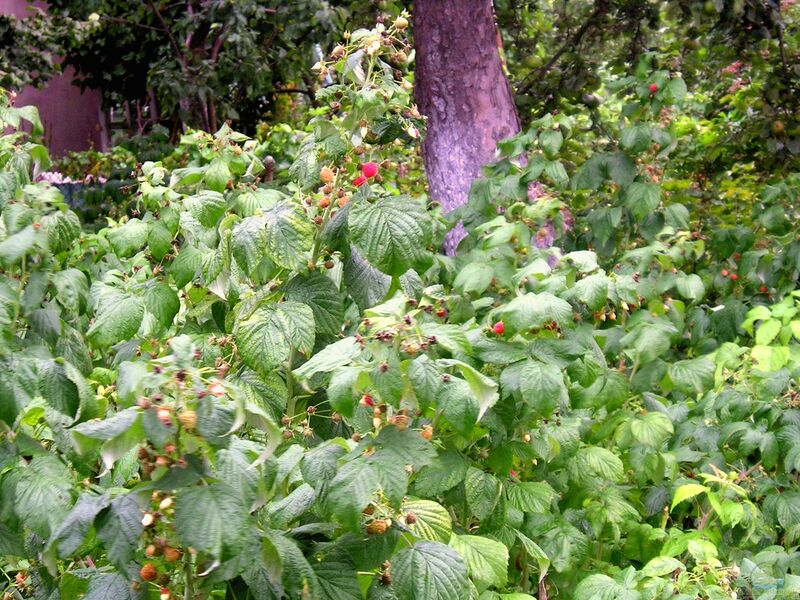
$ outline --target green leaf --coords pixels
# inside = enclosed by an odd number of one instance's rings
[[[402,506],[402,511],[406,516],[406,522],[413,535],[420,539],[445,543],[449,542],[452,532],[452,523],[450,515],[444,507],[437,503],[429,500],[412,499],[404,502]],[[413,519],[409,516],[413,514]]]
[[[678,361],[670,365],[668,372],[670,379],[675,387],[687,394],[701,394],[709,390],[714,386],[716,365],[711,359],[704,357],[700,358]]]
[[[447,546],[438,542],[420,541],[412,547],[404,549],[397,553],[392,561],[393,586],[399,600],[462,600],[467,597],[468,583],[466,568],[459,554]]]
[[[379,488],[378,475],[367,460],[353,460],[342,467],[330,483],[327,499],[327,505],[334,516],[341,522],[350,528],[357,530],[361,513],[371,501]]]
[[[571,476],[579,481],[584,481],[590,478],[596,477],[609,481],[618,481],[623,478],[624,468],[622,461],[612,452],[604,448],[593,446],[590,446],[580,449],[576,457],[570,464]]]
[[[69,557],[79,549],[93,524],[96,516],[110,504],[110,500],[106,494],[98,495],[86,492],[81,495],[69,513],[53,532],[48,542],[48,549],[52,546],[56,548],[58,556],[62,558]]]
[[[129,565],[139,544],[139,538],[143,531],[142,520],[143,513],[133,493],[127,493],[114,499],[108,508],[99,515],[96,520],[97,537],[104,544],[108,560],[121,572],[126,572]]]
[[[706,492],[710,492],[710,489],[702,484],[690,483],[679,486],[676,490],[673,497],[670,510],[674,510],[677,505],[684,501],[692,498]]]
[[[506,329],[510,333],[540,328],[547,323],[554,321],[561,326],[572,322],[572,308],[568,302],[547,292],[538,294],[530,293],[515,298],[494,312],[494,321],[504,321]]]
[[[245,364],[254,370],[261,372],[266,372],[279,365],[288,358],[292,348],[307,354],[313,349],[315,337],[315,327],[313,313],[309,306],[295,302],[284,302],[276,304],[261,305],[247,318],[236,323],[234,330],[238,349]]]
[[[651,412],[644,415],[637,415],[630,423],[631,433],[638,442],[658,449],[668,440],[674,431],[674,427],[668,416],[662,413],[656,412]]]
[[[590,310],[599,310],[605,305],[608,298],[609,280],[605,275],[597,273],[584,278],[578,281],[575,285],[574,289],[577,296],[580,301],[587,305]]]
[[[80,405],[80,395],[78,385],[68,374],[64,366],[53,360],[47,360],[39,363],[40,385],[41,395],[51,406],[60,412],[72,418],[77,416]]]
[[[344,263],[344,280],[347,291],[362,311],[379,303],[385,298],[390,289],[392,278],[374,267],[362,257],[355,246],[351,246],[351,253]]]
[[[481,294],[486,291],[490,285],[492,280],[495,276],[494,269],[491,264],[480,262],[466,264],[458,273],[453,283],[455,288],[465,293],[472,293]]]
[[[502,486],[499,480],[492,475],[470,466],[464,481],[467,504],[477,518],[482,520],[486,518],[491,514],[498,502],[502,493]]]
[[[693,302],[699,302],[705,295],[706,291],[702,280],[697,274],[691,274],[689,275],[679,276],[676,282],[676,288],[679,294],[684,298]]]
[[[53,455],[36,456],[23,471],[17,484],[14,499],[14,509],[19,518],[23,520],[26,527],[42,538],[48,538],[67,514],[72,504],[70,473],[61,461]]]
[[[616,582],[609,576],[602,574],[595,574],[589,576],[581,581],[575,589],[574,600],[639,600],[638,592],[632,596],[626,593],[625,589]]]
[[[436,403],[441,407],[443,415],[456,430],[462,433],[468,433],[478,420],[479,406],[468,383],[464,380],[459,378],[452,378],[447,382],[441,385]]]
[[[233,176],[225,159],[221,157],[217,157],[212,160],[205,173],[203,179],[207,186],[216,193],[224,192]]]
[[[252,277],[263,258],[267,240],[264,218],[253,216],[244,219],[234,226],[231,235],[231,250],[234,258],[245,273]]]
[[[470,463],[461,454],[454,450],[445,450],[437,455],[430,465],[422,469],[417,475],[415,481],[415,487],[421,495],[430,496],[435,496],[456,486],[465,479]]]
[[[457,551],[462,557],[467,567],[469,576],[475,583],[485,586],[503,587],[506,583],[509,555],[507,547],[500,542],[484,537],[472,535],[453,535],[450,540],[449,546]]]
[[[773,342],[779,333],[782,327],[781,320],[769,318],[761,323],[756,331],[755,338],[756,344],[766,346]]]
[[[477,419],[480,420],[489,408],[495,405],[499,397],[497,382],[480,372],[470,365],[461,361],[452,359],[438,359],[435,364],[447,367],[455,367],[459,370],[469,386],[474,397],[477,401],[479,408]]]
[[[322,600],[362,600],[363,596],[355,570],[351,563],[326,560],[321,562],[315,562],[312,567],[317,577],[321,593],[319,597]]]
[[[279,203],[263,212],[261,218],[264,224],[265,254],[279,266],[293,270],[299,270],[307,266],[307,262],[312,245],[314,230],[308,216],[298,207],[287,201]]]
[[[187,211],[203,226],[207,228],[214,227],[225,212],[227,205],[225,198],[221,192],[224,191],[224,186],[221,190],[213,188],[201,191],[197,194],[184,198],[183,204]]]
[[[671,574],[677,571],[683,571],[687,569],[680,561],[674,558],[665,556],[658,556],[649,561],[641,570],[641,575],[649,577],[660,577]]]
[[[144,247],[147,242],[149,233],[149,224],[142,221],[136,218],[132,218],[121,226],[111,230],[107,233],[109,241],[116,254],[121,257],[126,257],[134,254]]]
[[[335,335],[339,333],[344,319],[344,307],[341,293],[331,278],[317,271],[306,274],[298,274],[289,281],[285,288],[286,300],[305,303],[312,308],[314,319],[318,333],[324,334]]]
[[[158,331],[163,331],[169,328],[172,324],[174,318],[180,310],[180,301],[175,291],[166,283],[151,280],[145,289],[143,297],[144,305],[146,309],[154,318],[159,328]]]
[[[154,260],[160,262],[172,249],[173,234],[164,222],[159,220],[151,223],[147,241],[147,245]]]
[[[56,301],[66,309],[77,314],[81,314],[85,311],[88,304],[89,296],[89,283],[87,277],[81,270],[70,268],[56,272],[51,275],[53,284],[57,291]]]
[[[624,202],[638,221],[644,221],[659,206],[661,198],[661,188],[656,184],[652,183],[632,182],[626,189],[624,195]]]
[[[88,588],[85,595],[81,596],[81,600],[140,600],[141,596],[133,589],[129,580],[126,576],[121,573],[107,573],[95,572],[89,580]]]
[[[560,405],[565,404],[568,400],[567,390],[564,382],[563,373],[556,365],[528,359],[520,370],[520,389],[523,400],[539,413],[544,416],[548,416]]]
[[[48,242],[48,246],[53,254],[59,254],[71,248],[74,241],[78,239],[81,233],[81,224],[77,215],[70,210],[54,212],[44,216],[41,220],[42,227],[46,233]]]
[[[141,299],[111,286],[97,282],[92,285],[91,293],[92,301],[95,311],[94,321],[87,331],[87,337],[94,346],[106,347],[131,338],[135,335],[139,328],[144,315],[144,305]]]
[[[72,434],[79,452],[84,454],[97,447],[98,442],[102,442],[100,454],[106,469],[111,469],[116,461],[124,456],[145,437],[143,427],[139,418],[141,410],[136,407],[132,407],[117,413],[106,419],[96,419],[84,422],[71,429]]]
[[[362,350],[360,345],[354,337],[348,337],[337,341],[327,346],[312,356],[311,359],[293,371],[297,377],[308,379],[319,373],[325,373],[333,371],[340,367],[348,364],[361,354]]]
[[[222,482],[209,485],[180,490],[176,498],[174,523],[179,538],[183,545],[192,547],[199,551],[207,553],[216,558],[220,557],[225,549],[234,552],[242,551],[249,537],[250,521],[247,507],[240,495],[232,488]]]
[[[552,158],[556,156],[562,146],[564,139],[563,135],[559,129],[548,129],[541,132],[538,139],[540,147],[548,158]]]
[[[620,144],[622,148],[637,154],[645,151],[649,148],[651,141],[651,134],[649,125],[643,123],[639,123],[623,129],[620,136]]]
[[[545,482],[524,482],[520,483],[509,483],[507,490],[507,496],[510,504],[522,512],[543,513],[549,512],[553,500],[556,496],[555,491]]]
[[[364,200],[357,200],[351,208],[348,221],[352,242],[369,262],[384,273],[399,276],[424,258],[431,240],[431,227],[430,218],[423,203],[405,196],[391,196],[379,200],[372,204]]]

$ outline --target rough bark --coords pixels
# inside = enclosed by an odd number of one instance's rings
[[[423,148],[425,164],[432,199],[439,201],[447,212],[466,203],[471,183],[480,173],[481,167],[493,160],[497,141],[517,133],[520,127],[510,86],[502,68],[497,45],[497,35],[491,0],[415,0],[413,21],[416,56],[415,98],[421,113],[429,118]]]

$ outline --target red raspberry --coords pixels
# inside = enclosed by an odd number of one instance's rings
[[[761,287],[760,285],[760,292],[762,293],[766,293],[768,292],[768,288],[767,287],[762,285]]]
[[[652,82],[649,86],[649,90],[652,95],[658,91],[658,87],[657,84],[653,83]]]
[[[723,277],[728,277],[729,273],[730,272],[726,269],[722,269],[720,273]]]
[[[361,169],[363,176],[367,178],[371,178],[377,175],[379,168],[378,164],[374,162],[368,162],[361,165]]]
[[[367,406],[372,407],[376,406],[374,400],[370,395],[366,394],[364,394],[361,399],[361,404]]]
[[[357,178],[353,180],[353,185],[357,187],[359,187],[365,183],[366,183],[367,179],[365,176],[362,175],[357,177]]]
[[[495,334],[500,335],[504,334],[505,330],[505,327],[503,322],[501,321],[497,321],[493,326],[493,330]]]
[[[733,281],[737,281],[738,277],[738,275],[734,273],[734,274],[731,275],[731,280]]]

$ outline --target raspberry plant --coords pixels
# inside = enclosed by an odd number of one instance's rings
[[[800,447],[798,427],[799,312],[797,243],[780,223],[792,182],[774,182],[762,193],[771,210],[772,238],[690,227],[695,210],[672,184],[670,155],[682,135],[670,120],[687,91],[679,75],[644,68],[618,83],[619,127],[606,150],[589,155],[571,142],[581,123],[563,114],[543,116],[526,132],[501,144],[501,157],[474,186],[470,205],[447,219],[407,179],[415,160],[397,147],[416,143],[425,125],[411,103],[404,18],[354,33],[314,70],[339,82],[328,87],[288,172],[274,181],[264,176],[265,147],[225,126],[215,133],[189,132],[180,142],[186,166],[141,165],[133,212],[95,232],[86,231],[55,189],[32,179],[47,166],[47,151],[25,132],[7,133],[0,144],[0,330],[0,552],[6,598],[144,598],[501,599],[792,598],[800,591],[797,558]],[[26,118],[38,130],[35,112],[4,101],[0,119],[13,128]],[[440,254],[448,219],[464,227],[458,256]]]

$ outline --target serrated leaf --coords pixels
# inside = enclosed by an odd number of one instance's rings
[[[285,288],[286,299],[307,304],[313,311],[317,332],[323,334],[335,335],[339,333],[344,319],[344,306],[341,293],[334,282],[324,274],[315,271],[306,275],[298,274],[289,281]]]
[[[22,473],[17,484],[14,499],[14,509],[19,518],[23,520],[26,527],[42,538],[47,538],[55,530],[69,511],[72,501],[69,470],[55,456],[45,455],[34,458]]]
[[[519,385],[523,400],[540,414],[547,417],[560,405],[566,403],[568,396],[566,386],[564,382],[563,371],[553,364],[541,362],[529,359],[522,365],[519,375]]]
[[[701,394],[709,390],[714,386],[716,365],[713,361],[705,357],[700,358],[678,361],[670,365],[668,372],[670,379],[675,387],[687,394]]]
[[[53,254],[58,254],[67,250],[71,247],[73,243],[81,235],[81,224],[77,215],[72,210],[54,212],[44,216],[41,220],[41,225],[47,236],[48,246]]]
[[[65,558],[73,554],[80,547],[93,524],[97,514],[110,504],[110,500],[106,494],[99,495],[86,492],[81,495],[69,513],[53,532],[48,542],[48,547],[55,546],[59,557]]]
[[[384,273],[399,276],[424,258],[431,240],[431,230],[430,217],[422,203],[405,196],[391,196],[379,200],[371,204],[363,200],[355,202],[351,208],[348,221],[352,242],[370,263]]]
[[[457,551],[464,560],[470,577],[474,582],[486,586],[503,587],[507,581],[507,574],[509,555],[507,547],[498,541],[476,535],[453,535],[450,540],[449,546]]]
[[[509,484],[507,488],[507,497],[510,504],[522,512],[543,513],[549,512],[550,507],[553,500],[556,496],[555,491],[545,482],[523,482]]]
[[[354,460],[344,465],[329,484],[328,495],[326,500],[330,510],[339,521],[354,530],[358,528],[359,520],[362,511],[371,501],[379,486],[378,475],[368,461],[362,460]]]
[[[265,254],[279,266],[293,270],[299,270],[307,265],[307,261],[312,244],[314,230],[308,216],[299,208],[287,201],[278,203],[261,214],[264,225]]]
[[[690,483],[679,486],[676,490],[673,497],[670,510],[674,510],[675,507],[682,502],[697,496],[710,490],[709,488],[700,484]]]
[[[482,520],[486,518],[491,514],[498,502],[502,493],[502,486],[499,480],[492,475],[475,468],[471,467],[468,471],[464,481],[467,504],[477,518]]]
[[[131,338],[135,335],[139,328],[144,315],[144,305],[141,299],[111,286],[101,283],[94,283],[91,289],[92,303],[95,310],[94,320],[86,335],[90,342],[95,346],[106,347]]]
[[[449,542],[452,532],[452,523],[450,515],[446,509],[438,503],[429,500],[414,499],[403,502],[402,511],[406,516],[407,526],[416,537],[420,539],[445,543]],[[413,520],[408,516],[413,514]]]
[[[507,331],[512,332],[524,331],[535,328],[540,328],[547,323],[554,321],[561,326],[572,322],[572,308],[568,302],[547,292],[538,294],[530,293],[515,298],[494,312],[494,321],[503,321]]]
[[[315,324],[312,310],[307,305],[295,302],[283,302],[276,304],[261,305],[247,318],[237,322],[234,328],[238,349],[245,364],[254,370],[264,372],[277,366],[287,359],[292,348],[307,354],[313,349],[315,337]]]
[[[132,218],[121,226],[110,230],[108,234],[108,238],[116,254],[121,257],[129,256],[134,254],[144,247],[147,242],[149,233],[149,223],[146,223],[136,218]]]
[[[127,493],[114,499],[109,506],[96,518],[97,538],[103,542],[109,561],[120,571],[125,573],[139,543],[139,538],[143,530],[141,521],[143,513],[136,499],[132,493]]]
[[[438,542],[421,541],[410,548],[406,548],[397,553],[392,561],[392,570],[393,584],[398,600],[462,600],[466,597],[468,588],[467,570],[459,554],[447,546]]]
[[[227,484],[215,483],[214,484],[181,490],[176,497],[174,523],[179,538],[184,545],[219,558],[225,548],[234,552],[241,551],[249,535],[250,520],[247,507],[239,494]]]

